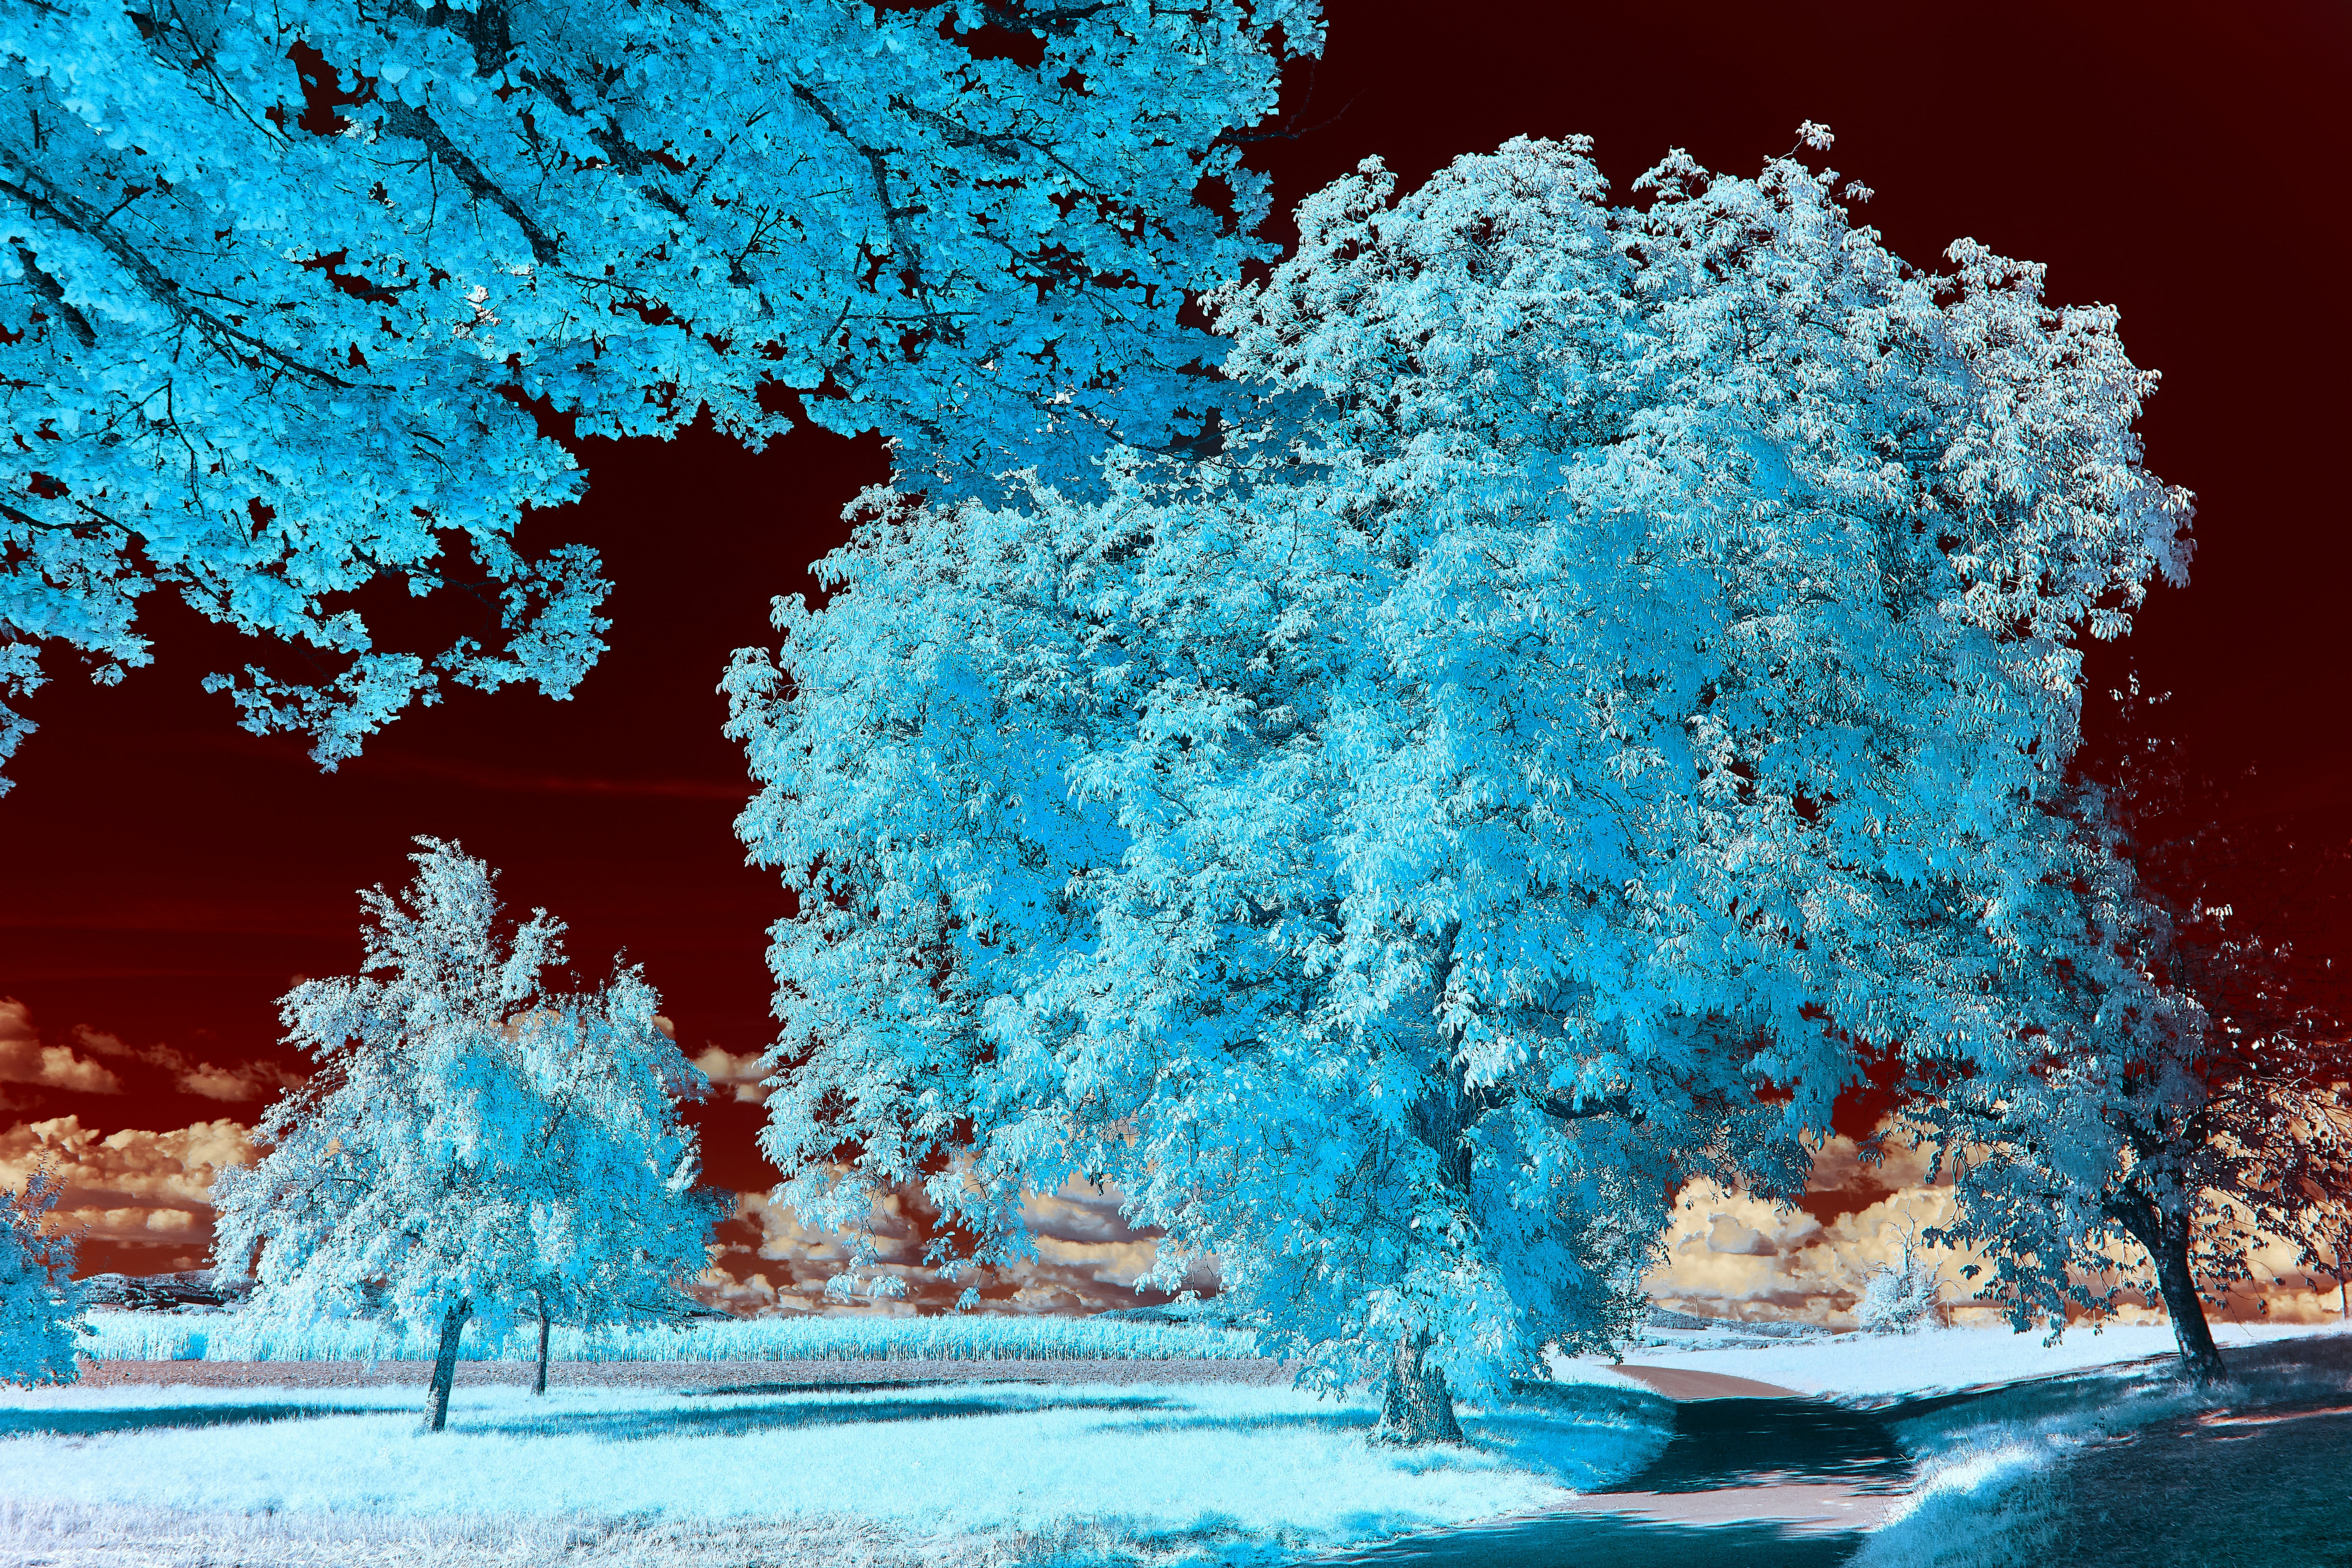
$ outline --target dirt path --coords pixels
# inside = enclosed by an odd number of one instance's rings
[[[1796,1391],[1754,1380],[1695,1370],[1624,1364],[1612,1369],[1640,1382],[1664,1396],[1678,1402],[1731,1398],[1802,1398]]]

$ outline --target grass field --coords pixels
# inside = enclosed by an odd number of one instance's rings
[[[929,1568],[1000,1568],[1006,1564],[1274,1564],[1416,1531],[1540,1510],[1638,1469],[1667,1439],[1664,1402],[1597,1383],[1465,1419],[1473,1447],[1405,1450],[1366,1442],[1379,1408],[1370,1396],[1326,1399],[1294,1390],[1170,1384],[1123,1387],[995,1384],[760,1392],[460,1388],[445,1434],[420,1433],[415,1389],[0,1388],[0,1563],[28,1545],[34,1561],[110,1567],[199,1561],[166,1554],[158,1543],[200,1527],[224,1532],[227,1551],[200,1561],[266,1568],[295,1563],[609,1562],[929,1564]],[[658,1525],[677,1551],[632,1533]],[[730,1535],[756,1527],[772,1541]]]

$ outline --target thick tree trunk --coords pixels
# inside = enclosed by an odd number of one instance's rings
[[[1455,1416],[1453,1397],[1442,1370],[1424,1362],[1424,1353],[1433,1342],[1426,1332],[1416,1332],[1401,1339],[1389,1371],[1383,1414],[1372,1435],[1374,1441],[1403,1446],[1423,1446],[1436,1443],[1462,1444],[1465,1440]]]
[[[2223,1381],[2227,1374],[2203,1310],[2188,1257],[2187,1224],[2168,1225],[2158,1260],[2159,1287],[2174,1328],[2184,1366],[2200,1384],[2209,1384]]]
[[[2198,1384],[2211,1384],[2226,1380],[2227,1373],[2204,1312],[2189,1258],[2189,1215],[2167,1211],[2153,1202],[2141,1201],[2122,1216],[2125,1226],[2148,1252],[2157,1268],[2159,1290],[2174,1330],[2184,1369]]]
[[[470,1312],[470,1303],[462,1300],[450,1307],[445,1318],[428,1396],[428,1429],[436,1434],[445,1429],[447,1405],[452,1387],[462,1328]]]
[[[543,1293],[535,1291],[539,1310],[539,1345],[537,1371],[533,1395],[545,1395],[546,1390],[550,1351],[551,1320]]]

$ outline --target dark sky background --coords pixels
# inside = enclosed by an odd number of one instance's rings
[[[1675,144],[1734,174],[1791,148],[1801,119],[1833,126],[1835,167],[1877,190],[1864,214],[1905,258],[1931,266],[1959,235],[2047,265],[2053,301],[2115,303],[2133,358],[2166,374],[2143,426],[2153,469],[2200,496],[2193,585],[2157,593],[2128,653],[2198,765],[2222,774],[2257,767],[2235,806],[2313,847],[2344,842],[2346,524],[2339,495],[2347,359],[2347,151],[2342,110],[2352,15],[2335,4],[2084,5],[1402,5],[1332,0],[1327,58],[1293,74],[1284,103],[1294,138],[1257,143],[1252,161],[1277,176],[1276,238],[1300,196],[1376,153],[1411,185],[1447,161],[1517,135],[1592,134],[1601,165],[1621,191]],[[279,1058],[273,1002],[295,976],[349,973],[358,962],[356,889],[405,880],[410,835],[451,837],[501,868],[510,906],[543,905],[570,921],[574,959],[592,979],[623,945],[663,994],[683,1046],[756,1052],[771,1032],[762,931],[783,906],[772,877],[745,869],[730,822],[749,791],[714,689],[731,648],[765,638],[770,596],[810,587],[803,567],[841,539],[840,507],[885,471],[880,446],[804,430],[757,457],[698,432],[671,443],[587,443],[588,499],[528,526],[524,544],[592,543],[614,578],[612,650],[571,701],[463,692],[397,723],[336,773],[321,774],[295,741],[248,738],[198,680],[254,651],[160,595],[144,611],[157,661],[108,690],[55,665],[0,814],[0,995],[18,998],[48,1042],[78,1025],[220,1065]],[[71,1113],[100,1130],[169,1127],[259,1109],[176,1093],[160,1078],[110,1096],[8,1084],[0,1124]],[[723,1184],[756,1188],[773,1179],[751,1144],[757,1108],[724,1099],[707,1114],[707,1163]],[[2244,890],[2246,906],[2322,953],[2346,945],[2306,884]]]

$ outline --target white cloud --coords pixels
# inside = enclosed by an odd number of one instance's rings
[[[196,1123],[177,1131],[121,1130],[104,1137],[70,1116],[20,1125],[0,1131],[0,1184],[19,1189],[46,1163],[64,1176],[64,1191],[50,1221],[60,1228],[86,1226],[92,1238],[150,1241],[191,1235],[210,1216],[209,1194],[215,1173],[224,1166],[249,1163],[255,1154],[245,1125],[227,1120]]]
[[[0,1081],[100,1093],[121,1093],[123,1080],[103,1058],[155,1068],[172,1075],[173,1086],[182,1092],[229,1102],[257,1101],[307,1081],[307,1077],[266,1062],[248,1062],[227,1068],[191,1059],[169,1045],[135,1048],[112,1033],[77,1024],[67,1031],[65,1044],[42,1046],[25,1005],[12,998],[0,998]]]
[[[1829,1219],[1704,1184],[1686,1191],[1666,1242],[1667,1258],[1644,1280],[1651,1295],[1667,1307],[1706,1317],[1801,1321],[1852,1328],[1853,1305],[1874,1271],[1897,1262],[1907,1242],[1942,1277],[1945,1308],[1960,1320],[1997,1320],[2001,1308],[1973,1297],[1989,1272],[1969,1280],[1962,1269],[1986,1261],[1982,1251],[1933,1247],[1918,1240],[1921,1233],[1952,1218],[1954,1201],[1948,1182],[1928,1182],[1928,1156],[1895,1135],[1885,1137],[1884,1163],[1870,1166],[1854,1141],[1835,1137],[1818,1153],[1808,1196],[1839,1201],[1808,1203]],[[2273,1321],[2307,1322],[2335,1316],[2334,1279],[2323,1270],[2299,1268],[2290,1248],[2276,1246],[2251,1251],[2257,1285],[2236,1288],[2243,1317],[2260,1310]],[[2164,1321],[2160,1309],[2137,1304],[2127,1293],[2116,1318],[2126,1323]],[[2118,1245],[2114,1260],[2126,1280],[2146,1272],[2137,1248]]]
[[[713,1043],[690,1060],[710,1079],[715,1088],[730,1089],[737,1100],[754,1105],[763,1104],[768,1093],[759,1085],[769,1074],[759,1067],[761,1053],[736,1055]]]
[[[739,1194],[736,1215],[723,1228],[709,1268],[695,1283],[704,1299],[734,1310],[877,1311],[900,1314],[950,1307],[967,1286],[978,1288],[989,1310],[1030,1312],[1087,1312],[1138,1304],[1134,1282],[1151,1268],[1158,1249],[1153,1233],[1130,1228],[1118,1214],[1119,1194],[1074,1183],[1054,1194],[1027,1194],[1020,1212],[1036,1247],[1035,1256],[967,1272],[956,1280],[944,1279],[924,1260],[940,1218],[921,1192],[908,1188],[884,1196],[870,1214],[867,1235],[876,1258],[860,1278],[885,1279],[905,1293],[881,1301],[861,1294],[852,1301],[826,1288],[849,1265],[853,1251],[850,1237],[809,1227],[794,1212],[757,1193]],[[1212,1293],[1218,1285],[1213,1268],[1203,1266],[1186,1284]]]
[[[214,1100],[233,1102],[260,1101],[286,1089],[298,1088],[308,1081],[307,1075],[290,1072],[272,1063],[252,1061],[227,1069],[205,1061],[179,1070],[175,1082],[181,1091]]]
[[[120,1093],[122,1087],[120,1079],[103,1064],[79,1057],[70,1045],[42,1045],[26,1005],[13,998],[0,998],[0,1082],[100,1093]]]

